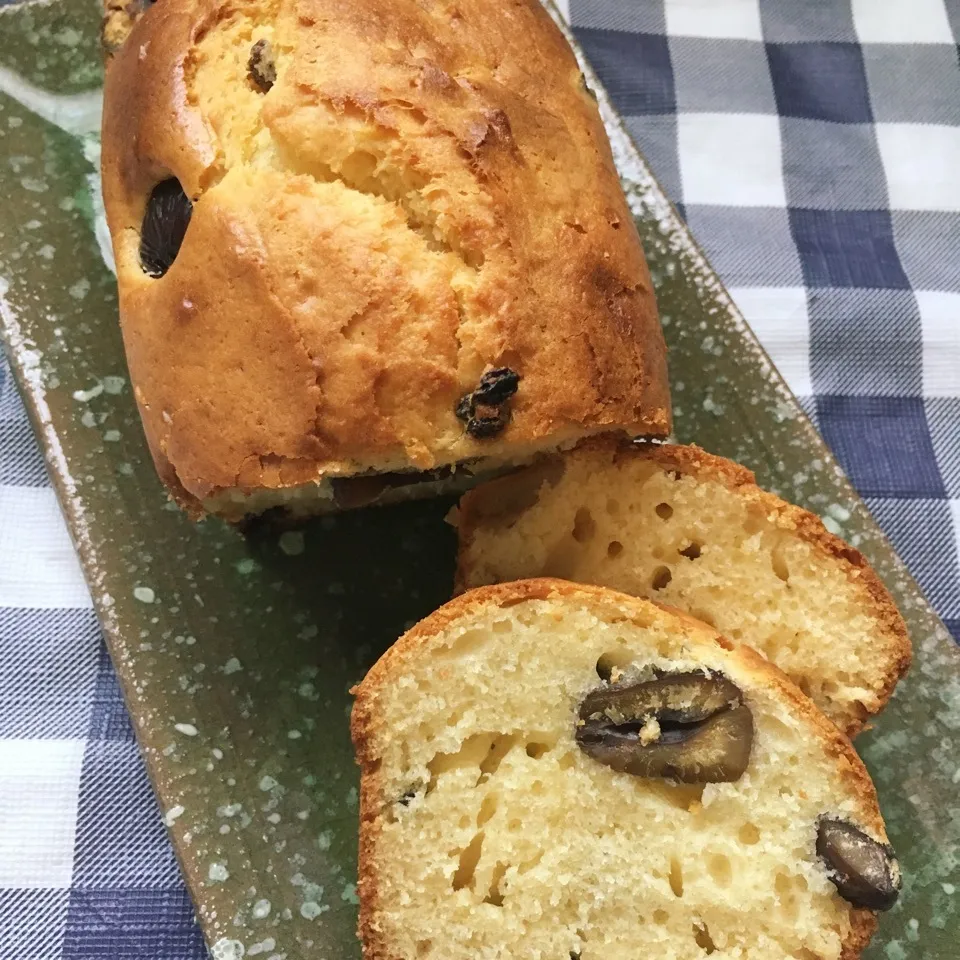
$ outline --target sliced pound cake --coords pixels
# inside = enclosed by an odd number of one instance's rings
[[[528,577],[550,576],[603,585],[678,607],[715,626],[725,637],[751,645],[781,668],[851,737],[884,706],[911,659],[907,630],[890,596],[862,554],[828,531],[816,516],[756,487],[753,474],[739,465],[690,446],[628,444],[602,438],[476,489],[461,500],[458,521],[460,542],[458,589]]]
[[[887,841],[873,786],[849,742],[777,668],[746,647],[735,647],[700,622],[637,597],[556,580],[535,580],[478,589],[452,601],[408,632],[373,668],[356,691],[351,730],[361,766],[360,931],[366,960],[469,960],[508,958],[619,960],[855,960],[875,928],[875,911],[892,906],[900,886],[899,866]]]

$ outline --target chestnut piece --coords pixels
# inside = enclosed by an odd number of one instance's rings
[[[481,376],[478,387],[473,393],[473,399],[475,404],[498,406],[504,403],[517,392],[520,378],[518,374],[509,368],[504,367],[491,370]]]
[[[818,855],[827,867],[829,877],[842,897],[856,906],[882,911],[890,909],[897,900],[902,882],[900,866],[891,845],[878,842],[850,823],[842,819],[824,817],[819,821],[816,848]]]
[[[647,778],[664,778],[686,783],[732,782],[741,777],[749,762],[753,736],[752,714],[743,701],[741,690],[719,673],[680,672],[660,674],[653,679],[618,687],[604,687],[589,694],[580,705],[575,738],[583,753],[619,772]]]
[[[139,254],[142,270],[155,279],[165,275],[177,257],[192,215],[192,204],[177,178],[171,178],[156,184],[148,200],[142,224]]]
[[[475,439],[484,439],[495,436],[503,430],[510,420],[510,413],[507,403],[517,391],[520,378],[519,374],[507,367],[491,369],[482,375],[477,388],[473,392],[462,395],[455,408],[455,416],[466,424],[466,432]]]
[[[248,61],[248,69],[250,77],[253,82],[262,93],[268,92],[276,82],[277,72],[271,44],[267,39],[261,38],[254,43]]]

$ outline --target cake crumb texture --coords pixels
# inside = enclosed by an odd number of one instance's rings
[[[848,736],[855,734],[870,717],[882,709],[911,660],[910,642],[905,625],[885,587],[860,553],[825,529],[819,518],[756,487],[751,471],[691,446],[622,444],[614,440],[594,439],[567,453],[494,481],[465,495],[459,508],[458,588],[536,576],[551,576],[607,586],[679,608],[715,626],[727,638],[750,645],[784,670]]]

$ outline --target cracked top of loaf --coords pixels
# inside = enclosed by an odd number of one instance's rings
[[[567,43],[536,0],[261,0],[167,0],[146,8],[108,66],[103,119],[103,192],[117,261],[123,340],[147,436],[161,476],[184,504],[196,507],[226,491],[255,492],[364,473],[432,469],[466,461],[507,463],[599,431],[664,436],[670,427],[665,351],[646,263],[617,177],[601,120]],[[468,430],[457,403],[497,367],[519,375],[516,392],[495,414],[502,422],[483,432]],[[146,215],[173,246],[159,271],[140,242]],[[183,218],[193,204],[182,244],[165,217]],[[149,203],[160,183],[169,203]]]

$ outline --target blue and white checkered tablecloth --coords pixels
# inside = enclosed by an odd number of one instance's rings
[[[632,132],[741,308],[956,638],[960,633],[960,0],[565,0],[563,8]],[[188,960],[205,956],[184,888],[167,842],[74,555],[9,372],[0,361],[0,960]]]

